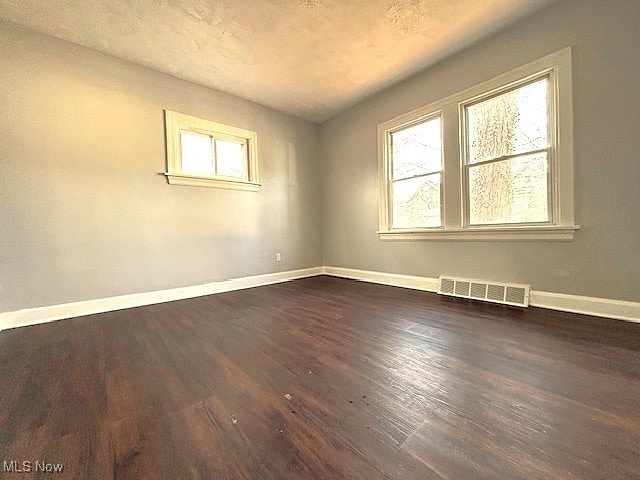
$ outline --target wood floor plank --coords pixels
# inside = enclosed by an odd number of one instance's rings
[[[533,308],[521,309],[443,297],[428,293],[323,276],[252,289],[149,306],[0,332],[0,456],[2,461],[64,463],[62,478],[121,479],[414,479],[418,480],[491,479],[640,479],[640,325]],[[33,478],[52,478],[42,472]]]

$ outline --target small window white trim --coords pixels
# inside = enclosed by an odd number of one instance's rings
[[[169,184],[180,185],[214,187],[240,190],[257,191],[260,186],[258,179],[257,140],[256,132],[199,118],[181,113],[165,110],[165,126],[167,157],[167,170],[165,174]],[[234,177],[213,175],[209,176],[200,176],[183,172],[182,163],[181,132],[190,132],[210,136],[215,139],[233,141],[242,145],[246,156],[243,166],[243,177]]]
[[[379,205],[379,237],[384,240],[570,240],[579,226],[574,224],[572,91],[571,86],[571,47],[559,51],[505,73],[487,81],[428,105],[419,108],[378,125]],[[541,224],[525,224],[469,226],[467,218],[464,146],[465,142],[464,109],[466,105],[545,75],[549,75],[550,89],[550,107],[555,120],[551,133],[553,155],[551,168],[552,222]],[[439,114],[442,119],[443,153],[443,170],[442,195],[443,227],[427,229],[393,229],[391,222],[391,202],[389,189],[390,165],[389,137],[391,132]]]

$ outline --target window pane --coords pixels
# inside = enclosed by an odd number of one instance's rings
[[[439,173],[422,177],[396,181],[392,183],[392,216],[393,228],[406,228],[437,227],[441,226],[440,193],[441,175]]]
[[[549,222],[548,205],[548,185],[547,181],[548,167],[547,152],[535,154],[519,156],[508,160],[469,167],[470,211],[470,224],[492,224],[534,222]]]
[[[182,171],[189,174],[210,176],[214,174],[212,140],[210,136],[181,131],[182,165]]]
[[[466,108],[468,125],[468,162],[471,164],[497,158],[503,156],[529,152],[549,147],[548,132],[548,106],[547,97],[548,79],[545,78],[492,98],[470,106]]]
[[[243,145],[238,143],[221,140],[216,140],[217,168],[217,175],[221,176],[236,177],[244,177],[243,168],[245,161],[243,153]]]
[[[437,117],[426,122],[415,125],[391,134],[392,148],[392,179],[400,179],[422,174],[436,172],[441,170],[442,147],[441,140],[441,118]]]

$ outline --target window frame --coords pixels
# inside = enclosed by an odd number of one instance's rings
[[[440,110],[406,123],[400,125],[387,131],[387,135],[386,144],[388,161],[387,184],[388,194],[387,198],[388,204],[388,219],[389,225],[393,225],[393,208],[392,204],[393,192],[393,183],[414,178],[425,177],[438,174],[440,178],[440,226],[430,227],[423,227],[425,230],[438,229],[444,225],[443,195],[444,173],[444,168],[443,155],[441,152],[440,165],[440,169],[436,171],[431,171],[410,177],[398,178],[394,178],[393,171],[393,162],[391,152],[393,148],[392,137],[396,133],[414,126],[429,122],[439,117],[441,126],[440,129],[441,145],[442,143],[442,116]],[[411,230],[411,228],[396,228],[400,231],[406,231]]]
[[[459,115],[461,144],[460,148],[462,181],[463,209],[463,228],[486,228],[516,226],[540,226],[555,225],[557,200],[555,181],[557,166],[555,161],[556,143],[557,136],[554,127],[557,117],[554,99],[555,83],[555,73],[553,67],[543,71],[479,95],[459,103]],[[469,130],[467,108],[482,102],[519,89],[543,79],[547,79],[547,102],[548,106],[547,125],[549,140],[549,146],[545,148],[504,156],[475,163],[469,163]],[[547,207],[549,220],[541,222],[520,222],[485,224],[471,224],[470,219],[470,192],[469,173],[472,166],[478,166],[506,161],[521,156],[534,154],[546,150],[548,171],[547,178]]]
[[[572,240],[579,226],[574,224],[572,94],[571,85],[571,47],[559,51],[519,67],[438,101],[411,111],[378,125],[379,203],[379,237],[383,240]],[[468,182],[466,152],[466,107],[525,85],[548,75],[548,98],[550,113],[549,136],[549,175],[550,221],[543,223],[518,223],[469,225]],[[443,164],[441,192],[442,227],[402,229],[391,228],[391,200],[389,188],[391,161],[389,146],[390,133],[438,114],[441,114],[443,146]]]
[[[164,174],[167,178],[169,184],[176,185],[199,186],[251,191],[257,191],[261,185],[258,180],[257,141],[257,136],[256,132],[168,110],[165,110],[165,127],[167,162],[167,170]],[[182,158],[181,135],[183,131],[211,137],[215,140],[229,141],[242,144],[245,157],[243,164],[243,177],[235,177],[219,175],[196,175],[183,171],[182,164]],[[214,170],[216,170],[217,159],[214,153]],[[215,141],[213,141],[212,149],[215,153]]]

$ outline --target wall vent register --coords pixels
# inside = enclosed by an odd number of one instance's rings
[[[479,300],[489,302],[524,307],[528,307],[529,303],[530,285],[515,284],[450,277],[440,276],[439,283],[438,294],[463,298]]]

